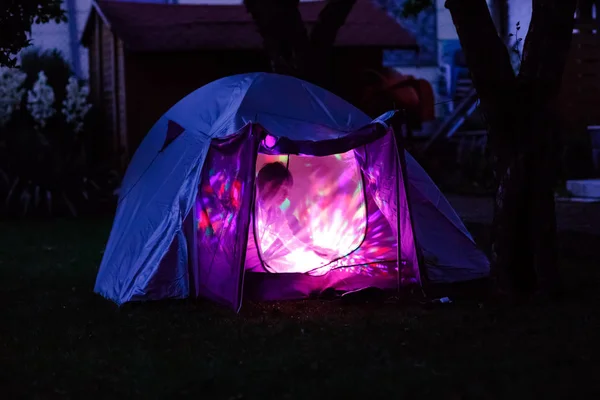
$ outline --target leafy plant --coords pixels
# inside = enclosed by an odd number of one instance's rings
[[[492,194],[494,189],[494,184],[493,167],[491,161],[491,157],[487,145],[486,135],[479,138],[474,138],[462,137],[458,145],[456,162],[459,167],[460,173],[465,182],[465,186],[471,186],[476,192]]]
[[[28,59],[25,68],[28,73],[5,69],[1,76],[9,75],[18,80],[2,87],[0,101],[4,109],[13,111],[8,117],[1,113],[0,136],[0,201],[0,207],[5,215],[65,215],[76,216],[88,210],[98,202],[112,199],[112,191],[118,182],[118,175],[106,164],[92,167],[86,151],[86,128],[92,126],[90,106],[87,102],[88,88],[73,76],[66,76],[64,65],[58,59],[58,53],[39,53]],[[55,67],[48,69],[52,75],[52,81],[43,66],[48,64]],[[41,66],[35,64],[33,60],[51,60]],[[32,82],[29,75],[34,71],[38,71],[36,79]],[[65,83],[61,86],[52,86],[52,82]]]
[[[422,12],[435,6],[434,0],[378,0],[378,3],[383,6],[388,10],[391,10],[394,15],[398,15],[404,18],[415,17]]]
[[[514,42],[510,45],[509,50],[510,50],[511,62],[515,71],[518,73],[522,59],[521,45],[523,38],[519,36],[519,32],[521,28],[520,21],[517,21],[515,29],[515,33],[510,33],[509,36],[510,38],[515,37]]]
[[[27,76],[26,74],[16,69],[4,68],[0,68],[0,126],[6,125],[11,118],[14,112],[19,110],[25,90],[23,84]]]
[[[33,24],[37,24],[46,23],[51,21],[62,22],[66,22],[65,10],[61,9],[62,0],[10,0],[6,2],[2,1],[2,7],[0,7],[0,66],[16,67],[16,56],[22,49],[29,46],[31,42],[28,36],[31,32],[31,28]]]
[[[26,73],[26,79],[23,86],[26,91],[31,90],[38,78],[39,73],[43,71],[47,78],[48,85],[53,88],[55,99],[53,106],[56,110],[59,110],[66,96],[67,85],[70,78],[74,76],[71,66],[60,51],[53,49],[44,51],[37,47],[33,47],[22,52],[20,56],[19,70]]]

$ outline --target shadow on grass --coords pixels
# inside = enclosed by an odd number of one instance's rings
[[[8,398],[128,398],[169,398],[180,395],[206,399],[255,398],[294,399],[337,397],[399,398],[403,396],[450,398],[568,398],[599,393],[594,371],[599,329],[598,260],[600,238],[570,233],[561,234],[561,266],[570,291],[565,301],[553,304],[533,304],[510,309],[491,309],[473,302],[429,309],[413,305],[380,303],[345,305],[338,301],[309,301],[270,303],[246,303],[240,316],[204,300],[167,301],[118,307],[92,293],[96,272],[110,227],[109,220],[0,224],[0,300],[2,313],[0,327],[0,384]],[[486,227],[469,227],[485,247],[487,234]]]

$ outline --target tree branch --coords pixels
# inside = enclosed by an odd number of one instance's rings
[[[318,18],[310,33],[310,43],[313,49],[320,51],[324,49],[328,49],[333,46],[339,29],[343,26],[354,5],[357,0],[328,0],[319,14]]]
[[[529,88],[529,95],[534,96],[540,101],[557,96],[561,86],[562,78],[572,39],[574,24],[574,15],[577,5],[577,0],[533,0],[532,18],[529,27],[523,50],[523,56],[518,78]]]
[[[504,42],[507,43],[509,42],[509,28],[508,26],[509,0],[490,0],[490,6],[491,12],[499,35]]]
[[[523,58],[520,69],[519,78],[521,89],[521,96],[528,105],[525,111],[528,115],[527,123],[523,127],[528,133],[528,156],[531,160],[529,171],[531,196],[529,200],[530,211],[527,215],[530,241],[535,255],[534,263],[540,288],[551,295],[561,290],[561,281],[557,263],[557,252],[554,189],[558,171],[559,147],[560,137],[557,104],[564,70],[572,40],[574,23],[574,15],[577,5],[577,0],[533,0],[532,16],[523,51]]]
[[[327,70],[325,62],[328,53],[333,46],[339,29],[343,26],[354,5],[357,0],[328,0],[320,12],[317,20],[311,31],[309,38],[310,46],[310,64],[308,70],[309,79],[317,84],[325,85],[327,81]]]
[[[506,125],[514,122],[510,115],[516,95],[516,78],[510,62],[508,50],[498,34],[489,10],[485,0],[446,0],[446,7],[450,12],[460,40],[471,76],[481,102],[481,108],[486,118],[489,127],[504,127],[500,130],[512,131],[511,127]],[[489,136],[495,136],[492,131]]]
[[[20,0],[18,1],[9,1],[5,6],[4,1],[0,10],[0,66],[6,65],[11,67],[15,66],[16,61],[15,57],[21,49],[31,45],[27,35],[31,31],[32,24],[46,23],[52,20],[58,23],[66,21],[65,11],[61,7],[62,0]]]
[[[413,17],[426,10],[429,8],[434,6],[434,0],[406,0],[403,5],[402,9],[401,14],[404,18]]]
[[[247,10],[251,14],[264,41],[264,45],[272,61],[273,72],[290,75],[301,76],[304,72],[303,59],[309,45],[307,32],[298,9],[298,0],[243,0]]]

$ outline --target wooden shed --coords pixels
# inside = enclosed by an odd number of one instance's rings
[[[575,17],[575,28],[573,34],[571,48],[564,75],[563,89],[562,93],[563,97],[564,115],[571,125],[578,125],[582,128],[589,125],[600,125],[600,18],[597,14],[600,10],[600,0],[578,0],[578,7]]]
[[[592,140],[588,127],[600,126],[600,15],[600,0],[578,0],[578,6],[575,15],[575,23],[570,51],[563,77],[563,81],[561,93],[561,115],[565,130],[566,166],[565,174],[570,178],[587,178],[592,170],[594,161],[593,157],[597,158],[596,163],[600,161],[600,145],[597,138]]]
[[[153,4],[107,1],[92,1],[92,9],[82,37],[82,43],[89,48],[90,83],[93,101],[100,109],[102,134],[96,145],[105,148],[106,152],[119,155],[121,167],[125,165],[147,132],[159,117],[180,99],[197,88],[216,79],[233,74],[270,70],[270,65],[263,48],[263,40],[257,31],[255,24],[243,5],[187,5]],[[417,48],[415,39],[382,9],[370,0],[358,0],[346,23],[339,31],[335,45],[332,63],[337,76],[350,79],[354,71],[381,66],[384,48]],[[315,22],[323,2],[300,3],[299,9],[308,28]]]

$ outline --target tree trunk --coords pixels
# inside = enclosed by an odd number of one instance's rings
[[[504,42],[508,44],[509,42],[509,36],[511,27],[509,27],[509,0],[490,0],[490,8],[495,25],[499,35]]]
[[[535,267],[541,288],[545,293],[556,294],[562,288],[558,272],[554,188],[558,176],[559,142],[558,120],[555,116],[559,114],[558,100],[563,74],[571,43],[574,24],[574,15],[577,5],[577,0],[533,0],[532,18],[523,51],[523,58],[519,76],[528,88],[531,141],[534,145],[533,154],[531,211],[530,218],[532,245],[535,250]]]
[[[270,58],[272,70],[276,73],[300,77],[305,74],[303,62],[306,58],[309,46],[307,33],[298,8],[299,0],[243,0],[246,8],[253,18],[264,41],[264,46]]]
[[[480,100],[481,111],[485,118],[488,131],[488,142],[493,161],[497,187],[495,201],[492,240],[492,274],[499,282],[501,286],[515,288],[517,282],[521,281],[515,272],[517,264],[532,258],[523,244],[527,242],[523,237],[518,237],[515,233],[523,234],[523,229],[518,229],[523,220],[522,215],[525,211],[520,207],[519,200],[524,185],[523,158],[519,158],[515,152],[517,121],[516,109],[514,104],[517,86],[517,81],[511,66],[508,51],[496,30],[485,0],[447,0],[446,5],[450,12],[476,89]]]
[[[500,285],[521,296],[528,296],[534,291],[538,278],[545,289],[556,288],[559,282],[556,260],[556,230],[553,193],[556,176],[556,137],[548,122],[553,113],[571,38],[576,0],[534,0],[533,15],[524,49],[524,56],[519,75],[515,76],[512,70],[508,50],[496,30],[485,0],[447,0],[446,5],[452,16],[480,102],[482,111],[487,123],[489,144],[493,159],[497,188],[495,199],[492,246],[492,270]]]
[[[331,73],[328,57],[332,50],[339,30],[344,24],[356,1],[357,0],[328,0],[319,14],[318,18],[310,33],[310,45],[312,50],[310,68],[308,79],[314,83],[323,87],[330,89]]]
[[[264,41],[264,46],[271,60],[273,72],[282,74],[295,76],[319,85],[329,88],[329,72],[327,58],[334,44],[338,31],[344,24],[356,1],[357,0],[327,0],[316,21],[310,33],[308,33],[298,8],[299,0],[243,0],[247,10],[251,14]]]

